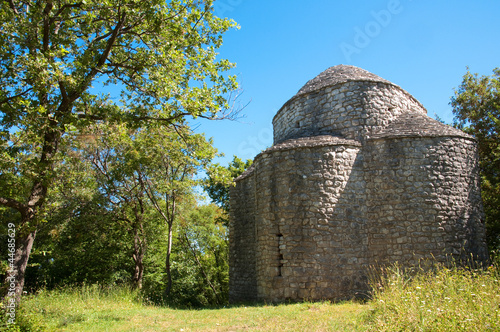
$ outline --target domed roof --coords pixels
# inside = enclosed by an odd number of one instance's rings
[[[318,90],[325,87],[350,81],[367,81],[380,82],[392,84],[391,82],[384,79],[363,69],[349,65],[337,65],[327,69],[314,78],[308,81],[298,92],[295,96],[297,96]]]

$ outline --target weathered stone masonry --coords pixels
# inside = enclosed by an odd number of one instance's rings
[[[328,69],[310,81],[278,111],[274,119],[274,146],[256,156],[253,166],[237,179],[231,195],[230,250],[230,301],[263,300],[341,299],[367,294],[367,270],[370,265],[397,261],[404,264],[416,264],[419,259],[433,256],[439,261],[445,261],[447,254],[460,258],[470,253],[480,260],[487,260],[482,207],[480,196],[476,147],[474,139],[462,132],[427,117],[425,108],[411,95],[399,87],[375,75],[356,67],[339,65]]]

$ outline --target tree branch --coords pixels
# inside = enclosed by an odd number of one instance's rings
[[[51,11],[53,7],[53,5],[52,1],[48,1],[45,7],[43,12],[44,16],[43,21],[43,52],[44,52],[48,51],[49,47],[49,42],[51,18],[50,20],[49,17]]]
[[[51,19],[50,24],[53,24],[57,18],[57,17],[63,13],[65,9],[70,8],[80,8],[83,3],[81,2],[73,4],[66,4],[61,7],[55,14],[53,18]]]
[[[33,88],[29,88],[29,89],[19,94],[6,98],[2,100],[0,100],[0,105],[7,103],[12,100],[22,96],[28,93],[33,90]]]
[[[172,124],[177,120],[185,116],[187,116],[191,114],[186,112],[187,113],[181,113],[165,118],[160,117],[142,116],[138,116],[134,117],[135,120],[142,121],[149,121],[166,122],[170,124]]]
[[[24,216],[28,207],[24,204],[21,203],[16,200],[9,198],[0,197],[0,204],[14,209],[18,211]]]
[[[17,16],[19,13],[13,1],[14,0],[6,0],[8,3],[10,7],[14,12]]]
[[[99,70],[106,62],[108,58],[112,48],[116,41],[125,23],[127,15],[124,11],[115,27],[107,43],[106,48],[101,55],[96,65],[90,71],[84,79],[79,88],[70,95],[70,102],[72,102],[81,96],[81,94],[85,91],[92,81],[92,80],[99,71]],[[63,103],[59,106],[62,107]]]
[[[109,40],[106,48],[100,58],[98,62],[96,67],[98,68],[102,67],[105,63],[118,36],[125,23],[126,17],[126,13],[123,13],[121,18],[119,22],[117,24]]]
[[[141,174],[139,172],[139,181],[141,185],[144,189],[145,190],[148,197],[157,211],[158,211],[164,220],[170,225],[171,223],[171,219],[166,215],[165,214],[163,210],[159,205],[155,197],[148,180],[144,181]]]
[[[68,98],[67,92],[63,81],[59,80],[59,82],[58,82],[61,93],[61,94],[63,101],[63,102],[67,102]]]
[[[113,34],[113,31],[110,32],[105,34],[101,36],[95,38],[89,43],[91,44],[96,42],[107,38]]]

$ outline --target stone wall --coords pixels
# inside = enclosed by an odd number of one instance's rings
[[[442,137],[415,137],[371,140],[364,149],[366,189],[368,213],[366,217],[369,222],[368,234],[370,262],[375,263],[397,262],[413,265],[420,259],[434,257],[437,261],[444,262],[452,258],[456,260],[466,259],[465,254],[472,254],[481,261],[487,258],[486,246],[484,240],[484,224],[479,185],[479,177],[475,143],[471,139]]]
[[[252,168],[244,180],[237,182],[235,187],[230,192],[231,201],[230,220],[238,220],[238,223],[231,222],[229,226],[229,250],[230,254],[229,261],[229,296],[232,301],[250,301],[257,300],[256,249],[257,251],[256,230],[255,217],[256,213],[255,206],[255,196],[257,192],[255,186],[255,177],[251,174]]]
[[[327,134],[342,137],[361,140],[373,131],[384,127],[401,114],[409,112],[414,113],[427,114],[425,108],[405,91],[398,87],[391,84],[376,82],[352,81],[346,83],[329,86],[317,91],[294,97],[281,108],[273,119],[274,139],[275,144],[291,138],[307,137]]]
[[[365,296],[369,291],[367,280],[369,266],[398,262],[405,265],[416,265],[421,258],[432,258],[441,262],[464,259],[466,254],[472,254],[481,261],[487,258],[484,234],[475,143],[471,139],[432,137],[395,137],[388,139],[370,139],[363,145],[356,141],[329,136],[292,139],[275,146],[258,155],[251,170],[238,179],[232,196],[233,220],[238,220],[239,227],[231,226],[231,280],[231,301],[246,299],[277,301],[288,299],[345,299]]]
[[[364,186],[363,174],[359,172],[362,163],[358,158],[360,143],[333,137],[320,137],[313,139],[307,138],[288,141],[265,151],[255,158],[253,171],[237,181],[239,186],[247,186],[253,182],[260,191],[255,200],[256,236],[256,252],[257,297],[264,300],[349,298],[361,291],[366,292],[366,276],[362,271],[366,266],[366,226],[362,223],[363,205],[362,199],[358,195]],[[231,251],[231,260],[234,261],[239,252]],[[236,195],[231,206],[237,206]]]

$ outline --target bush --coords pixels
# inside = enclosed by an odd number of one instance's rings
[[[0,331],[19,332],[39,332],[46,331],[46,326],[42,320],[41,317],[28,312],[21,307],[16,309],[15,323],[10,322],[7,313],[3,307],[0,310]]]

